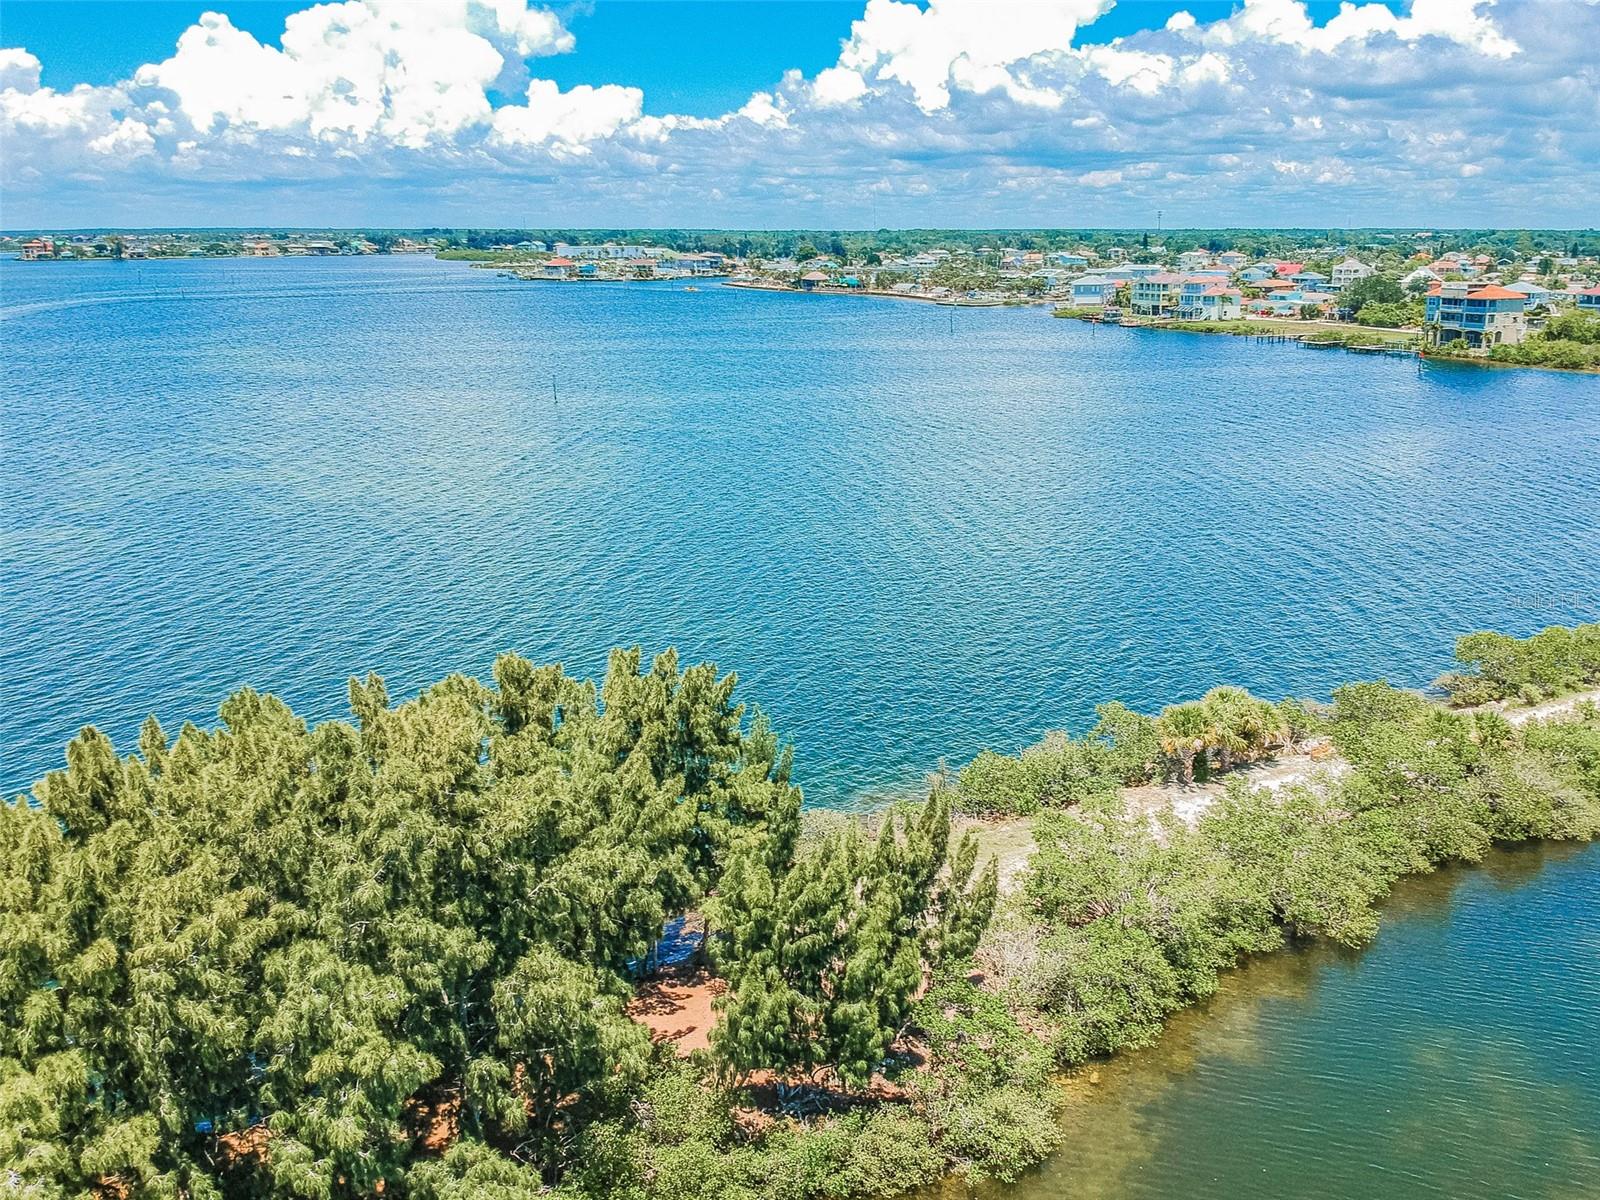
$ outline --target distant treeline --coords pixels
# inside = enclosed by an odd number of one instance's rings
[[[805,249],[856,259],[871,251],[909,254],[935,248],[1015,247],[1025,250],[1053,251],[1087,247],[1101,252],[1115,246],[1144,249],[1157,244],[1172,254],[1196,248],[1216,252],[1233,248],[1262,259],[1317,245],[1387,248],[1417,244],[1439,253],[1455,250],[1479,253],[1527,255],[1542,253],[1576,255],[1600,254],[1600,230],[1436,230],[1431,238],[1417,239],[1414,230],[1269,229],[1245,228],[1152,230],[1148,229],[1041,228],[1036,229],[720,230],[623,228],[463,229],[438,228],[416,231],[411,236],[442,237],[469,249],[528,241],[581,243],[608,241],[656,244],[682,251],[714,251],[746,257],[787,257]]]
[[[1013,247],[1047,252],[1085,247],[1101,252],[1117,246],[1131,250],[1162,246],[1171,254],[1198,248],[1214,252],[1235,249],[1261,259],[1289,255],[1310,247],[1335,245],[1358,249],[1487,253],[1499,256],[1566,255],[1575,257],[1600,254],[1600,230],[1484,229],[1432,230],[1423,238],[1416,229],[1266,228],[1154,228],[894,229],[861,230],[817,229],[761,230],[617,227],[613,228],[545,227],[435,227],[350,229],[302,228],[263,231],[336,240],[359,236],[381,247],[401,237],[440,240],[449,245],[478,250],[527,241],[585,243],[609,241],[657,245],[685,252],[714,251],[742,257],[780,258],[808,250],[857,260],[868,252],[912,253],[935,248]],[[243,230],[165,230],[161,232],[243,236]]]

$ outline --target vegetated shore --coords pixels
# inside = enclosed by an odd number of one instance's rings
[[[1324,740],[1316,745],[1240,766],[1207,782],[1191,784],[1165,783],[1126,787],[1119,790],[1130,814],[1148,820],[1157,831],[1167,815],[1192,830],[1205,812],[1213,808],[1233,786],[1242,786],[1274,792],[1298,785],[1324,789],[1348,775],[1352,766]],[[958,829],[974,833],[984,853],[996,859],[1002,896],[1016,893],[1020,887],[1030,858],[1037,848],[1032,836],[1032,816],[967,816],[958,817]],[[1471,709],[1443,711],[1500,713],[1513,728],[1535,721],[1569,720],[1583,704],[1600,705],[1600,690],[1591,690],[1530,705],[1512,705],[1502,700]]]
[[[1358,947],[1377,934],[1380,904],[1397,879],[1531,839],[1594,840],[1600,827],[1600,623],[1518,639],[1480,632],[1457,641],[1458,672],[1441,679],[1456,709],[1378,681],[1335,688],[1331,704],[1265,700],[1226,685],[1150,716],[1107,702],[1084,737],[1055,734],[1014,756],[989,752],[934,778],[925,803],[803,827],[791,755],[763,717],[745,722],[729,675],[617,650],[601,686],[509,654],[496,661],[492,685],[457,675],[394,705],[380,677],[350,682],[351,719],[308,726],[280,700],[242,688],[221,706],[222,728],[167,735],[152,717],[128,757],[88,727],[28,804],[0,806],[0,883],[13,902],[0,949],[0,1001],[27,1019],[0,1025],[0,1080],[19,1134],[0,1141],[0,1167],[60,1194],[160,1194],[185,1181],[208,1194],[286,1194],[311,1180],[324,1195],[583,1200],[825,1200],[893,1196],[954,1174],[1011,1181],[1061,1144],[1062,1073],[1154,1041],[1171,1013],[1214,995],[1229,968],[1307,937]]]
[[[1575,366],[1546,362],[1512,362],[1482,356],[1445,353],[1422,345],[1422,331],[1330,321],[1257,318],[1222,321],[1188,321],[1170,318],[1131,318],[1114,322],[1103,322],[1097,309],[1055,308],[1054,316],[1094,323],[1116,324],[1120,327],[1183,333],[1281,339],[1316,348],[1336,348],[1352,352],[1415,356],[1429,361],[1493,367],[1521,367],[1580,374],[1600,372],[1600,366]]]
[[[1592,366],[1567,366],[1550,363],[1509,362],[1485,357],[1448,354],[1421,349],[1418,356],[1432,363],[1446,363],[1471,367],[1491,368],[1530,369],[1544,370],[1568,374],[1600,374],[1600,364]]]
[[[1421,330],[1358,325],[1346,322],[1276,318],[1245,318],[1221,321],[1189,321],[1173,318],[1131,317],[1116,322],[1103,322],[1098,310],[1056,307],[1053,316],[1093,323],[1115,324],[1120,327],[1212,335],[1285,338],[1310,344],[1355,349],[1392,351],[1417,349],[1421,340]]]

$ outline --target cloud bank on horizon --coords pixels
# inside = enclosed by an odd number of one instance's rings
[[[809,78],[794,69],[719,118],[645,115],[641,90],[603,81],[563,89],[538,74],[539,59],[571,51],[575,39],[556,12],[518,0],[343,0],[294,13],[274,47],[209,11],[181,35],[172,55],[111,86],[41,87],[39,59],[21,47],[0,50],[0,187],[7,226],[231,224],[365,224],[823,226],[1149,224],[1159,208],[1169,224],[1586,226],[1594,221],[1600,134],[1600,1],[1413,0],[1408,6],[1351,2],[1318,26],[1298,0],[1246,0],[1230,17],[1205,23],[1182,11],[1160,27],[1100,44],[1079,37],[1115,1],[871,0],[842,37],[838,61]]]

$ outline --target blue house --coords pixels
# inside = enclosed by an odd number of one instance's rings
[[[1104,276],[1086,274],[1071,281],[1071,296],[1073,305],[1077,307],[1101,307],[1114,303],[1117,286],[1117,282]]]
[[[1518,292],[1494,285],[1486,285],[1463,281],[1448,281],[1431,288],[1425,299],[1425,324],[1431,345],[1460,340],[1473,347],[1520,343],[1527,334],[1526,306],[1528,297]]]

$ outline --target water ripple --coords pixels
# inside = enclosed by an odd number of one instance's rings
[[[949,312],[917,304],[809,300],[711,287],[522,285],[454,264],[397,258],[0,266],[5,298],[0,421],[0,787],[14,793],[59,761],[62,743],[87,721],[129,745],[144,714],[207,720],[226,691],[248,680],[317,717],[341,713],[347,675],[378,669],[401,695],[452,669],[482,672],[507,647],[591,673],[612,644],[670,645],[733,669],[799,749],[797,773],[813,802],[848,805],[989,745],[1010,750],[1059,725],[1081,728],[1108,697],[1147,707],[1230,680],[1270,693],[1322,694],[1342,680],[1380,675],[1420,685],[1446,667],[1453,635],[1487,625],[1520,633],[1600,612],[1600,380],[1531,372],[1494,372],[1085,326],[1029,310]]]

